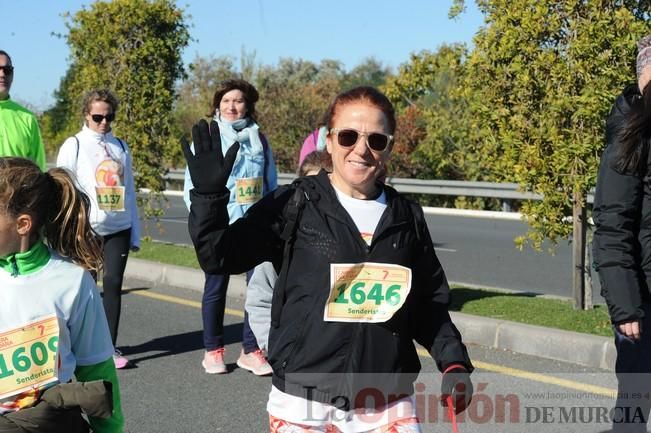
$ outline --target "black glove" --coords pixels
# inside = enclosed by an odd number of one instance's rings
[[[441,396],[440,398],[443,406],[447,406],[447,398],[451,397],[454,410],[457,415],[468,407],[471,401],[473,392],[473,386],[470,377],[470,373],[462,366],[457,366],[444,373],[442,378],[441,389]]]
[[[181,138],[181,146],[186,159],[190,175],[195,191],[202,194],[212,194],[225,192],[227,180],[231,173],[236,156],[240,146],[237,142],[232,145],[224,156],[222,152],[221,139],[218,124],[214,120],[210,122],[210,128],[206,121],[202,119],[192,127],[192,138],[194,146],[194,155],[185,137]]]

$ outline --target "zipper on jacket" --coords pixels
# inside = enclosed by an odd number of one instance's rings
[[[410,224],[408,221],[403,221],[395,223],[382,229],[378,236],[374,236],[372,240],[370,247],[369,245],[369,250],[378,242],[383,238],[387,236],[387,233],[392,234],[392,231],[399,227]],[[395,242],[391,244],[395,249]],[[379,223],[377,227],[380,227]]]
[[[283,375],[288,363],[294,356],[303,345],[305,330],[307,326],[303,325],[300,330],[294,342],[289,354],[282,360],[281,366],[283,370]],[[299,323],[305,323],[310,314],[311,309],[307,311],[303,318]]]
[[[363,325],[368,325],[364,323],[356,323],[355,329],[353,331],[353,335],[349,344],[349,349],[346,360],[345,365],[345,372],[353,372],[352,364],[353,354],[356,349],[358,340],[359,340]],[[343,375],[344,379],[348,375]]]
[[[11,256],[11,258],[9,260],[11,264],[12,270],[11,275],[12,277],[16,277],[19,276],[19,272],[15,255],[13,256]]]

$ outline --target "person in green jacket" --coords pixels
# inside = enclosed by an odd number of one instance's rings
[[[14,68],[9,54],[5,50],[0,50],[0,156],[14,156],[27,158],[33,161],[44,171],[46,167],[46,162],[44,146],[41,136],[38,122],[34,114],[21,105],[10,99],[9,92],[14,78]]]

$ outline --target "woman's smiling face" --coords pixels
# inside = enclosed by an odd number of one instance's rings
[[[243,92],[237,88],[224,94],[220,102],[219,107],[220,116],[224,120],[231,122],[244,118],[247,112],[246,105],[246,101]]]
[[[327,135],[327,151],[332,154],[333,168],[331,179],[334,186],[351,197],[363,199],[372,197],[376,192],[375,181],[382,172],[390,153],[390,146],[380,152],[370,150],[367,144],[367,134],[374,133],[389,134],[386,116],[380,109],[364,101],[356,101],[338,106],[332,121],[332,129],[353,129],[364,134],[359,136],[357,142],[348,148],[339,144],[337,135],[332,132]]]

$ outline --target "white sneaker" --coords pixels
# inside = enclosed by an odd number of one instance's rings
[[[266,359],[261,349],[256,350],[256,351],[245,354],[243,349],[237,361],[237,365],[241,368],[251,371],[254,374],[260,376],[264,376],[272,374],[272,368]]]
[[[113,357],[114,362],[116,369],[124,369],[130,367],[131,365],[130,361],[122,355],[122,354],[119,350],[115,349]]]
[[[207,374],[219,374],[226,373],[227,369],[224,360],[224,354],[225,350],[223,347],[212,351],[206,351],[202,360],[202,364]]]

